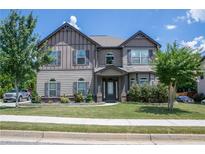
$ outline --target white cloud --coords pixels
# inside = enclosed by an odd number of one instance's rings
[[[170,25],[165,25],[165,28],[169,30],[172,30],[176,28],[178,26],[174,25],[172,25],[168,24]]]
[[[74,27],[79,30],[80,28],[77,24],[77,17],[75,16],[70,16],[70,19],[69,24],[73,26]]]
[[[188,24],[194,23],[197,22],[205,22],[205,8],[204,10],[200,9],[193,9],[186,11],[186,15],[184,16],[180,16],[176,17],[175,21],[184,21],[186,20]]]
[[[205,51],[205,38],[202,36],[198,36],[197,38],[196,36],[193,40],[189,41],[183,41],[185,40],[181,41],[181,45],[187,47],[189,47],[195,50],[196,52],[196,50],[200,50],[200,52],[201,52]]]

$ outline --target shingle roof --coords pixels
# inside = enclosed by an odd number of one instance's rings
[[[122,42],[123,44],[124,40],[120,38],[115,37],[106,35],[91,35],[90,38],[94,40],[96,42],[102,46],[107,47],[112,47],[119,46]]]

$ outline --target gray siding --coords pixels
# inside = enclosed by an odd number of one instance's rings
[[[95,64],[95,56],[96,46],[86,38],[82,36],[79,32],[75,31],[68,27],[63,29],[62,29],[53,36],[48,39],[48,44],[52,49],[57,51],[61,51],[61,65],[59,66],[45,66],[40,69],[42,70],[64,70],[83,69],[92,69]],[[78,50],[81,49],[88,50],[89,52],[89,65],[73,65],[72,56],[73,58],[73,50]]]
[[[120,67],[122,66],[122,50],[118,49],[102,49],[98,51],[97,54],[97,61],[98,67],[100,67],[105,66],[106,62],[104,61],[106,61],[105,57],[108,52],[112,52],[114,56],[114,65]]]
[[[50,79],[53,78],[57,81],[55,82],[60,82],[61,86],[60,90],[61,88],[60,94],[61,96],[65,94],[68,95],[73,95],[73,83],[78,81],[79,78],[81,78],[85,79],[86,82],[89,82],[89,87],[93,92],[93,71],[91,70],[76,70],[71,71],[67,70],[68,71],[40,71],[37,75],[37,91],[39,95],[40,96],[44,96],[44,86],[47,81],[48,83]]]

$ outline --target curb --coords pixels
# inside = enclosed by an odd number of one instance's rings
[[[105,140],[126,141],[154,141],[154,140],[158,141],[163,140],[161,141],[168,140],[174,141],[177,140],[190,140],[205,141],[205,134],[140,134],[120,133],[87,133],[67,132],[60,132],[40,131],[30,131],[10,130],[1,130],[0,135],[2,137],[16,137],[23,138],[21,137],[27,138],[31,138],[50,139],[64,139],[62,140],[70,139],[74,139],[92,140],[107,141]]]

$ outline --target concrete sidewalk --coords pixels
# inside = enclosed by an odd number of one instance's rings
[[[35,144],[155,144],[153,145],[162,144],[205,144],[205,135],[203,134],[141,134],[119,133],[82,133],[66,132],[32,131],[28,131],[8,130],[1,130],[1,134],[0,144]]]
[[[104,119],[84,118],[74,118],[58,117],[38,116],[29,116],[11,115],[0,115],[0,121],[3,122],[19,122],[38,123],[42,123],[61,124],[65,124],[84,125],[95,125],[114,126],[192,126],[205,127],[205,120],[187,120],[167,119]]]

